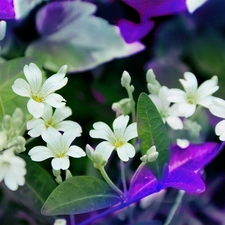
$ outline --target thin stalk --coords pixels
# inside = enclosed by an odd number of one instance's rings
[[[125,177],[125,166],[123,161],[121,160],[120,159],[120,164],[121,176],[123,188],[124,193],[126,194],[127,192],[126,175]]]
[[[168,217],[165,222],[164,225],[169,225],[171,222],[174,216],[182,201],[183,197],[185,193],[185,191],[181,190],[179,190],[178,194],[175,200],[175,202],[172,208],[171,209],[171,210]]]
[[[114,184],[107,174],[103,166],[101,169],[99,169],[103,177],[106,181],[111,187],[111,188],[117,192],[118,194],[124,198],[125,197],[123,192]]]
[[[74,215],[70,215],[70,225],[76,225],[75,220],[75,216]]]

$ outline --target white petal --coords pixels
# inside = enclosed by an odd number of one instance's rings
[[[0,41],[3,40],[4,36],[5,38],[6,28],[7,24],[6,21],[2,20],[0,20]]]
[[[216,124],[215,131],[218,136],[221,135],[224,131],[225,133],[225,120],[220,121],[217,125]]]
[[[200,7],[206,2],[208,1],[206,0],[186,0],[187,10],[188,8],[189,13],[193,13],[196,9]]]
[[[47,131],[42,134],[42,137],[45,142],[47,142],[47,147],[51,150],[57,152],[57,151],[61,151],[62,147],[62,143],[61,138],[62,140],[62,135],[57,131],[54,129],[50,127]]]
[[[188,94],[196,93],[198,85],[198,83],[196,77],[193,73],[189,72],[185,72],[184,75],[185,80],[181,79],[180,80],[181,83],[185,90],[188,96]]]
[[[95,151],[96,152],[98,152],[104,159],[108,160],[111,154],[115,147],[108,142],[106,141],[104,141],[102,142],[96,146]]]
[[[72,156],[70,157],[78,158],[86,156],[86,153],[83,151],[84,150],[79,147],[74,145],[72,145],[71,147],[70,145],[69,151],[68,149],[67,155]]]
[[[138,136],[137,129],[137,123],[133,123],[129,125],[125,131],[124,136],[123,136],[126,142]]]
[[[56,74],[54,75],[53,75],[47,79],[44,83],[42,87],[41,92],[42,93],[46,95],[48,95],[60,89],[67,84],[68,80],[68,78],[65,78],[65,74]]]
[[[81,136],[82,130],[81,126],[77,123],[73,121],[69,121],[69,120],[67,121],[63,121],[58,124],[57,123],[54,127],[58,130],[60,131],[64,131],[64,132],[68,130],[68,131],[71,130],[72,130],[76,137],[77,137]]]
[[[197,96],[198,94],[199,98],[204,98],[202,97],[208,96],[212,94],[218,90],[219,88],[218,84],[217,86],[217,80],[219,79],[217,79],[213,77],[213,78],[202,83],[199,87],[197,91]]]
[[[45,124],[45,122],[41,119],[33,119],[27,122],[27,129],[30,130],[28,133],[31,137],[36,137],[40,136],[43,132],[47,130]]]
[[[197,103],[202,106],[208,108],[210,104],[211,106],[212,102],[212,101],[214,97],[212,96],[208,96],[206,97],[205,97],[201,99],[199,99]]]
[[[61,95],[54,93],[53,93],[49,95],[45,98],[44,102],[45,102],[51,106],[57,108],[63,107],[65,104],[65,100]]]
[[[28,153],[28,154],[34,162],[35,161],[42,161],[49,158],[54,157],[54,155],[52,151],[46,147],[42,146],[35,146],[37,147],[33,147]]]
[[[13,91],[17,94],[21,96],[27,97],[31,97],[31,93],[30,86],[24,79],[19,78],[18,80],[17,78],[12,86]]]
[[[123,136],[127,125],[129,120],[129,116],[127,114],[126,116],[122,115],[118,117],[114,120],[113,124],[113,128],[115,135],[121,137]]]
[[[97,122],[93,124],[94,130],[91,130],[89,133],[92,138],[99,138],[101,139],[108,140],[108,141],[112,139],[113,137],[114,139],[114,134],[111,129],[106,123],[101,122]]]
[[[118,148],[117,149],[117,153],[120,159],[123,161],[127,162],[130,159],[128,158],[133,158],[135,154],[135,148],[130,143],[126,143],[126,144]]]
[[[178,103],[182,102],[186,102],[186,93],[183,91],[179,89],[169,89],[168,94],[167,100],[171,102]]]
[[[166,119],[166,121],[170,127],[174,129],[174,130],[183,129],[183,125],[182,121],[179,117],[173,116],[168,116]]]
[[[39,118],[43,115],[44,109],[44,104],[39,102],[37,102],[32,99],[30,99],[27,104],[28,111],[31,113],[34,118]]]
[[[74,132],[70,130],[70,131],[63,132],[65,133],[62,135],[62,144],[65,149],[68,149],[71,144],[76,137],[76,133],[74,133]]]
[[[52,121],[52,114],[53,112],[52,107],[46,104],[44,106],[44,111],[42,117],[44,120],[44,121],[48,123]]]
[[[67,170],[69,168],[70,164],[68,156],[67,156],[60,158],[56,158],[52,159],[52,160],[51,164],[53,169],[58,170],[62,169],[63,170]]]
[[[68,107],[60,107],[62,108],[57,108],[54,113],[52,118],[53,122],[54,123],[58,123],[62,121],[68,117],[72,115],[72,110]]]
[[[18,185],[15,180],[15,178],[12,173],[8,173],[5,177],[4,180],[5,184],[10,190],[14,191],[18,189]]]
[[[88,158],[92,159],[92,155],[94,154],[94,149],[88,144],[87,144],[85,149],[87,154]],[[1,170],[0,173],[1,175]]]
[[[40,70],[34,63],[30,63],[29,66],[27,65],[24,66],[24,72],[25,76],[28,81],[29,85],[30,84],[32,92],[33,91],[39,91],[40,88],[42,83],[42,75]]]
[[[225,101],[223,99],[217,98],[213,98],[212,103],[209,107],[210,112],[214,115],[218,117],[225,118]]]
[[[185,103],[181,103],[178,105],[178,109],[181,114],[182,115],[187,118],[193,115],[196,109],[196,105],[192,104]]]
[[[159,97],[160,102],[162,106],[161,109],[165,110],[169,107],[170,103],[167,99],[169,89],[167,87],[163,86],[162,86],[159,91],[158,97]]]

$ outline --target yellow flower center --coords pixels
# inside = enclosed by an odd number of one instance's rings
[[[40,93],[34,92],[32,94],[32,99],[35,100],[35,101],[40,103],[43,102],[44,98],[44,97],[39,94]]]
[[[119,138],[115,140],[114,145],[116,148],[120,147],[124,145],[124,141],[121,139]]]

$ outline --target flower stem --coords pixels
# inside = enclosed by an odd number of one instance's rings
[[[124,193],[126,194],[127,192],[126,178],[125,175],[125,166],[123,161],[121,159],[120,162],[120,166],[121,172],[121,176],[123,188]]]
[[[171,209],[171,210],[168,217],[165,222],[164,225],[169,225],[173,218],[176,212],[182,201],[183,197],[185,193],[185,191],[181,190],[179,190],[178,194],[175,200],[175,202],[172,208]]]
[[[76,224],[75,221],[75,216],[74,215],[70,215],[70,223],[71,225],[75,225]]]
[[[124,198],[125,197],[123,192],[114,184],[107,174],[104,168],[105,167],[103,167],[99,169],[103,177],[106,181],[111,187],[111,188],[117,192],[120,196]]]

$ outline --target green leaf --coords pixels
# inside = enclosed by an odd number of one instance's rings
[[[19,107],[24,111],[26,112],[26,106],[27,98],[22,97],[15,94],[12,90],[12,85],[16,79],[23,76],[23,69],[24,65],[28,62],[28,59],[20,58],[16,59],[7,61],[0,63],[0,119],[5,115],[3,114],[7,114],[11,115],[14,112],[15,108]]]
[[[27,173],[25,177],[26,182],[24,186],[19,187],[17,191],[15,193],[16,197],[19,198],[22,203],[38,214],[41,215],[41,209],[44,203],[50,194],[56,187],[57,185],[55,181],[51,175],[45,170],[36,163],[30,160],[31,159],[23,155],[23,159],[26,161],[26,165]]]
[[[63,215],[77,214],[94,211],[100,209],[112,206],[122,201],[118,194],[115,193],[107,183],[101,180],[94,177],[88,176],[77,176],[68,179],[60,184],[51,194],[48,198],[44,205],[41,212],[45,215],[58,215],[65,214]]]
[[[137,108],[137,118],[138,136],[139,140],[140,138],[140,143],[142,155],[145,155],[148,150],[154,145],[156,146],[156,150],[160,153],[156,161],[147,163],[147,164],[151,169],[154,174],[157,178],[161,178],[163,173],[164,166],[168,163],[169,159],[169,146],[170,142],[166,128],[160,115],[157,109],[152,101],[147,94],[141,93],[138,99]]]
[[[25,54],[42,60],[44,67],[50,70],[56,71],[64,64],[68,64],[68,72],[76,72],[88,70],[116,58],[126,57],[141,51],[145,47],[139,42],[135,42],[127,44],[123,39],[118,31],[118,27],[111,25],[105,20],[99,17],[93,15],[97,9],[95,5],[84,1],[65,1],[61,2],[55,2],[51,4],[47,4],[39,10],[36,16],[36,23],[38,32],[42,37],[31,43],[26,50]],[[48,19],[54,17],[54,21]]]

